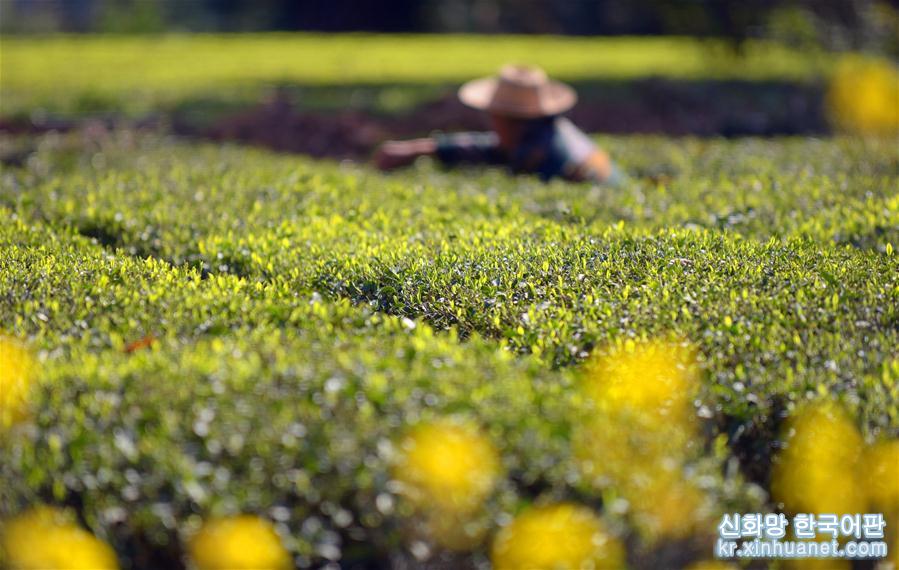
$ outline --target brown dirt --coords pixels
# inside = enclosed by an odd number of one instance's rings
[[[828,128],[821,112],[821,95],[818,87],[783,84],[758,84],[747,82],[689,83],[650,79],[632,83],[623,90],[617,84],[610,94],[604,94],[601,86],[586,86],[580,103],[567,115],[585,131],[615,134],[650,133],[678,136],[765,136],[827,133]],[[233,140],[278,150],[339,159],[364,159],[383,140],[426,135],[433,131],[482,130],[488,127],[485,115],[462,106],[451,93],[399,115],[386,115],[356,110],[325,112],[304,110],[292,104],[288,97],[278,97],[222,119],[207,127],[198,128],[176,118],[173,123],[176,133],[221,141]]]
[[[615,134],[652,133],[674,136],[815,135],[829,132],[821,110],[822,91],[819,86],[780,83],[728,82],[679,82],[661,79],[647,79],[633,82],[597,82],[577,86],[582,100],[569,114],[570,118],[586,132]],[[485,115],[462,106],[450,91],[444,96],[403,113],[388,115],[371,111],[354,109],[329,112],[301,107],[288,95],[278,92],[269,100],[241,110],[224,114],[202,124],[187,116],[176,113],[127,122],[124,126],[155,130],[170,130],[179,135],[218,141],[235,141],[282,151],[339,159],[364,160],[381,141],[426,135],[434,131],[482,130],[488,127]],[[122,124],[121,120],[108,116],[74,120],[54,118],[40,122],[0,119],[0,132],[29,133],[82,129],[88,124],[101,124],[110,129]]]
[[[198,129],[189,124],[176,120],[173,124],[175,133],[221,141],[235,141],[290,152],[341,159],[362,159],[369,155],[376,145],[387,139],[420,136],[436,130],[479,130],[488,128],[485,117],[466,108],[451,97],[426,104],[409,113],[398,116],[386,116],[355,110],[326,113],[300,110],[283,98],[277,98],[221,120],[209,127]]]

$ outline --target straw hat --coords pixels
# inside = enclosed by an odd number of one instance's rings
[[[498,77],[490,77],[473,80],[466,83],[459,89],[458,95],[461,101],[470,107],[512,117],[525,118],[535,118],[556,115],[568,110],[575,104],[577,97],[573,88],[560,82],[549,80],[545,72],[537,66],[515,65],[507,65],[501,68]]]

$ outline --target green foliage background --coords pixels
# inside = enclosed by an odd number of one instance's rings
[[[0,517],[37,502],[68,505],[132,567],[176,567],[183,563],[183,540],[210,514],[257,512],[275,521],[300,566],[322,564],[337,551],[344,563],[386,561],[406,544],[408,515],[390,483],[394,441],[408,424],[453,414],[475,420],[499,448],[508,475],[485,509],[498,520],[537,498],[574,500],[601,509],[615,494],[598,494],[580,480],[571,460],[570,433],[580,416],[580,364],[595,348],[633,338],[672,336],[693,342],[702,354],[703,383],[694,406],[704,428],[690,473],[722,510],[763,509],[781,420],[799,404],[823,396],[837,398],[853,412],[867,438],[899,435],[899,194],[896,140],[599,138],[631,180],[617,190],[509,176],[500,170],[443,171],[427,161],[394,176],[377,174],[364,166],[319,162],[228,145],[214,146],[125,131],[87,137],[80,133],[2,139],[5,149],[34,148],[23,162],[0,172],[0,320],[4,333],[30,341],[42,364],[32,423],[0,436]],[[273,83],[441,83],[489,72],[512,54],[531,53],[561,78],[662,74],[810,78],[813,70],[795,56],[708,65],[702,44],[686,40],[504,39],[489,52],[474,38],[202,37],[2,39],[3,113],[72,112],[93,96],[103,108],[138,113],[200,93],[254,93]],[[635,565],[660,566],[671,545],[643,542],[624,513],[605,511]],[[708,558],[707,536],[673,546],[684,560]],[[152,348],[129,353],[128,345],[152,335]],[[484,563],[483,548],[468,560]]]
[[[891,246],[899,236],[896,164],[891,144],[853,140],[679,141],[639,137],[602,139],[633,179],[619,191],[509,177],[500,171],[443,172],[426,163],[397,176],[229,146],[216,147],[120,134],[89,150],[73,139],[49,137],[24,168],[4,170],[0,315],[8,333],[31,339],[44,362],[34,427],[3,440],[3,504],[13,508],[38,500],[75,505],[90,526],[133,559],[179,560],[178,538],[198,524],[200,513],[260,512],[282,524],[300,563],[320,562],[323,545],[340,544],[348,562],[391,551],[402,525],[400,513],[379,511],[377,496],[389,496],[389,446],[405,425],[446,413],[479,421],[501,448],[510,477],[489,508],[499,514],[537,496],[590,497],[572,470],[568,434],[577,414],[578,362],[599,344],[656,335],[683,337],[699,345],[705,377],[696,406],[707,427],[702,474],[720,505],[753,506],[762,496],[780,419],[795,405],[824,394],[840,398],[858,415],[868,436],[897,433],[899,267]],[[124,346],[149,334],[159,339],[151,350],[128,354]]]
[[[244,34],[238,35],[171,35],[161,36],[3,36],[0,41],[2,71],[0,85],[4,116],[37,111],[54,113],[123,112],[134,115],[143,114],[193,98],[245,102],[256,101],[267,87],[288,85],[323,86],[412,84],[417,85],[451,84],[494,72],[501,64],[522,60],[542,66],[553,76],[563,80],[616,79],[657,76],[681,79],[766,79],[813,80],[830,67],[827,57],[801,52],[766,42],[750,42],[739,56],[724,41],[683,38],[582,38],[537,36]],[[389,97],[404,98],[403,90],[391,90]]]

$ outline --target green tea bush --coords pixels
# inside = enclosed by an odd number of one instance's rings
[[[98,168],[89,157],[72,159],[76,165],[53,173],[53,147],[26,172],[10,175],[10,204],[48,221],[66,224],[109,245],[194,266],[209,274],[235,274],[283,291],[370,302],[379,311],[425,320],[440,329],[451,327],[500,339],[515,352],[535,352],[555,366],[577,362],[594,346],[623,335],[675,332],[700,344],[730,404],[722,412],[743,421],[779,402],[771,397],[848,386],[883,393],[880,377],[889,376],[895,348],[896,260],[886,249],[899,241],[899,205],[894,190],[897,175],[893,148],[885,141],[690,141],[636,138],[607,141],[614,154],[635,179],[619,191],[561,184],[543,185],[529,178],[508,179],[500,172],[446,174],[428,168],[388,177],[245,150],[201,148],[184,157],[167,145],[150,142],[138,152],[102,149],[106,165]],[[892,425],[891,411],[862,396],[878,425]],[[749,392],[733,395],[729,387],[736,384]],[[182,216],[187,203],[196,216]],[[681,225],[688,231],[658,230]]]
[[[305,244],[345,242],[377,234],[376,244],[386,236],[421,242],[430,234],[447,233],[478,220],[503,220],[524,226],[542,218],[570,224],[594,224],[599,228],[623,222],[628,228],[654,230],[677,226],[722,230],[756,239],[799,237],[881,251],[899,241],[899,210],[895,190],[897,171],[894,140],[840,138],[823,141],[796,139],[719,141],[630,137],[601,140],[633,181],[619,191],[558,183],[546,185],[530,177],[509,178],[500,170],[446,172],[424,165],[396,175],[380,176],[356,167],[313,162],[234,147],[187,146],[164,139],[138,139],[120,134],[93,148],[83,149],[77,140],[48,136],[38,147],[26,170],[6,172],[3,202],[20,205],[52,222],[61,221],[111,246],[123,246],[132,253],[162,256],[177,263],[201,259],[197,243],[205,238],[219,240],[260,239],[261,233],[298,236]],[[326,239],[308,241],[323,230],[335,234]],[[182,215],[188,206],[195,216]]]
[[[591,409],[582,389],[583,360],[606,349],[657,338],[689,343],[700,354],[696,393],[686,404],[698,427],[679,470],[717,510],[761,508],[782,418],[803,404],[822,397],[838,399],[853,413],[867,439],[898,434],[899,276],[895,149],[885,141],[826,140],[675,141],[640,137],[603,140],[632,178],[618,190],[509,177],[497,170],[444,172],[424,163],[396,176],[228,146],[214,147],[120,134],[89,148],[68,137],[46,137],[25,165],[0,172],[0,319],[5,334],[30,342],[40,364],[28,421],[0,435],[0,496],[4,517],[36,503],[70,506],[84,525],[114,546],[123,565],[135,568],[183,566],[190,537],[210,517],[252,512],[271,520],[299,566],[319,566],[337,560],[347,566],[443,560],[446,564],[484,565],[495,531],[530,502],[575,502],[599,509],[635,567],[664,567],[704,557],[714,525],[692,537],[654,537],[644,532],[615,485],[598,486],[578,469],[571,443]],[[422,535],[421,514],[405,500],[397,468],[398,442],[412,426],[450,418],[478,427],[502,468],[463,554],[449,554],[439,532]]]
[[[454,334],[437,335],[425,324],[311,296],[298,297],[233,276],[200,278],[197,270],[173,267],[162,261],[113,254],[81,237],[23,223],[8,211],[0,233],[4,253],[2,316],[12,334],[31,337],[40,349],[41,373],[31,404],[34,417],[0,437],[3,515],[40,502],[69,506],[132,567],[172,567],[184,563],[184,546],[206,517],[248,512],[271,518],[300,567],[338,560],[351,564],[384,560],[409,533],[404,522],[414,514],[398,494],[391,475],[398,439],[410,425],[446,418],[464,418],[478,425],[499,450],[503,480],[484,506],[491,520],[536,497],[577,497],[585,490],[570,458],[570,428],[582,414],[575,376],[548,370],[536,359],[518,358],[475,336],[462,343]],[[715,473],[715,455],[696,468],[716,482],[707,490],[723,500],[734,500],[741,487]],[[152,345],[131,351],[123,341],[148,332],[160,335]]]
[[[130,355],[119,350],[77,355],[66,365],[47,369],[35,405],[38,411],[31,430],[11,434],[4,447],[3,481],[20,481],[24,488],[4,491],[13,506],[43,502],[75,505],[88,524],[126,556],[137,561],[158,559],[160,565],[180,564],[182,546],[204,517],[245,512],[261,514],[275,521],[302,566],[340,558],[349,563],[382,558],[396,540],[404,509],[389,481],[393,445],[406,426],[446,415],[473,419],[502,446],[503,464],[511,476],[488,510],[497,512],[533,484],[547,485],[563,492],[567,449],[565,434],[571,411],[566,383],[520,364],[483,343],[458,344],[450,337],[437,339],[424,329],[407,334],[346,338],[271,332],[188,343],[160,342],[154,349]]]
[[[34,111],[69,114],[106,112],[147,113],[198,97],[219,102],[255,102],[266,88],[288,84],[315,86],[415,84],[422,85],[451,84],[495,72],[500,65],[526,57],[557,77],[570,81],[597,78],[630,78],[656,75],[696,79],[813,79],[831,63],[779,45],[765,42],[748,42],[740,56],[719,41],[682,38],[576,38],[524,36],[392,35],[251,34],[229,35],[102,36],[15,37],[7,34],[2,38],[4,115],[29,114]],[[403,98],[408,89],[393,89],[385,92],[388,98]]]

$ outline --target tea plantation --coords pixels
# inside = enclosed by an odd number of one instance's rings
[[[584,411],[581,362],[593,352],[634,340],[660,338],[690,341],[698,350],[701,380],[690,408],[701,423],[683,476],[697,481],[715,511],[769,506],[770,470],[782,420],[803,404],[827,395],[844,403],[869,441],[898,433],[899,262],[891,244],[899,242],[899,200],[894,146],[850,139],[710,141],[620,138],[602,140],[633,179],[619,190],[507,177],[502,171],[444,172],[426,163],[398,175],[227,146],[190,145],[165,138],[119,134],[87,148],[75,137],[46,136],[25,166],[2,171],[0,306],[5,335],[26,340],[38,353],[39,373],[28,422],[4,434],[1,469],[4,510],[40,503],[71,506],[88,528],[114,546],[124,565],[154,567],[182,564],[185,542],[207,516],[254,512],[274,522],[298,565],[372,564],[399,556],[482,564],[490,542],[485,537],[451,555],[438,539],[415,537],[415,508],[403,500],[393,476],[397,439],[411,426],[452,416],[478,425],[499,451],[503,480],[483,501],[481,515],[490,529],[531,501],[571,500],[602,511],[636,567],[664,564],[674,547],[676,565],[708,557],[713,522],[686,537],[649,534],[616,503],[614,487],[598,490],[578,471],[571,440]]]
[[[400,173],[383,175],[362,164],[319,161],[228,144],[215,145],[143,131],[88,129],[0,137],[0,361],[0,567],[176,569],[329,567],[358,568],[731,568],[710,561],[722,512],[886,512],[891,557],[899,547],[899,265],[899,160],[895,138],[676,139],[644,136],[598,138],[630,178],[618,189],[514,177],[495,169],[445,170],[425,160]],[[531,50],[562,78],[662,76],[814,79],[812,63],[786,51],[770,66],[771,46],[754,45],[745,60],[708,66],[702,45],[683,40],[605,40],[604,50],[632,57],[592,59],[584,50],[600,40],[508,38],[488,59],[475,39],[260,37],[239,39],[201,36],[160,39],[156,60],[140,59],[148,38],[2,39],[4,114],[77,116],[99,107],[132,117],[221,89],[221,98],[251,100],[275,82],[443,84],[490,71],[510,54]],[[226,56],[238,47],[258,55],[256,66]],[[422,61],[396,58],[398,42]],[[341,66],[354,53],[361,54],[354,68]],[[424,65],[429,53],[447,65]]]

